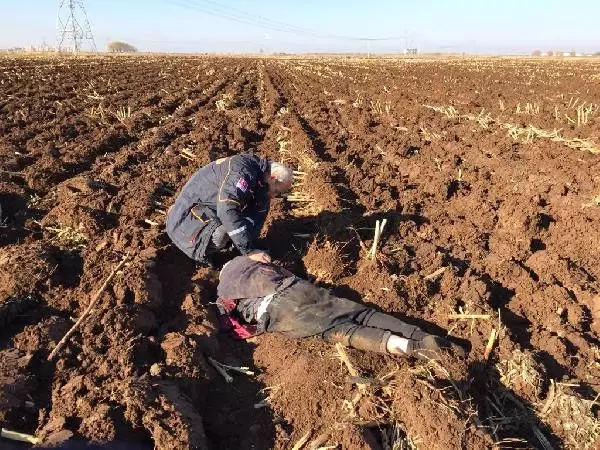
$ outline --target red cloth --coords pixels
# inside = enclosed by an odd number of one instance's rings
[[[228,331],[233,338],[241,340],[247,339],[256,335],[257,333],[257,325],[243,324],[235,317],[235,310],[237,306],[237,301],[219,298],[217,302],[219,313],[218,315],[220,328],[223,331]]]

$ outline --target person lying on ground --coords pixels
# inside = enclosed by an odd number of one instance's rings
[[[221,327],[231,332],[236,337],[244,339],[265,332],[275,332],[293,338],[317,336],[331,343],[339,342],[346,346],[362,350],[399,355],[413,356],[422,359],[439,359],[443,351],[449,351],[457,356],[464,356],[464,350],[441,337],[424,332],[419,328],[362,304],[347,299],[334,296],[329,290],[317,286],[296,276],[276,264],[255,261],[246,256],[238,256],[224,265],[219,276],[217,305]]]
[[[166,229],[167,233],[176,246],[192,259],[213,266],[209,255],[236,247],[242,255],[250,254],[253,259],[267,262],[271,259],[264,251],[257,251],[256,242],[269,210],[270,199],[291,190],[293,173],[291,169],[279,163],[254,156],[243,154],[217,160],[199,169],[186,184],[168,214]]]

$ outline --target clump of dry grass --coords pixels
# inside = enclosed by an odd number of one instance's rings
[[[307,252],[303,259],[307,272],[318,280],[328,283],[334,283],[338,280],[343,277],[346,271],[348,264],[345,257],[342,253],[342,246],[326,239],[322,240],[315,238],[309,247]]]
[[[593,141],[578,138],[568,139],[557,137],[556,141],[562,142],[569,147],[580,150],[587,151],[593,154],[600,154],[600,149]]]
[[[435,360],[430,360],[425,363],[418,365],[411,371],[417,380],[438,393],[442,404],[446,406],[448,409],[453,410],[458,414],[467,417],[476,417],[476,411],[471,399],[467,394],[454,380],[454,378],[444,364],[449,362],[447,357],[446,361],[439,362]]]
[[[310,139],[303,130],[301,125],[292,111],[286,108],[286,125],[280,123],[275,138],[282,163],[298,168],[294,173],[294,181],[289,195],[285,198],[294,204],[290,214],[297,217],[314,216],[325,210],[330,210],[332,205],[337,203],[337,196],[332,187],[330,176],[331,168],[327,164],[320,160],[314,151]]]
[[[215,101],[215,106],[218,111],[225,111],[231,107],[233,103],[233,94],[229,93],[224,93],[226,94],[223,94],[221,99]]]
[[[318,166],[318,162],[310,155],[305,151],[298,149],[292,149],[292,129],[283,125],[280,125],[277,133],[276,140],[278,146],[278,150],[281,156],[281,162],[289,164],[296,165],[298,166],[298,170],[304,173],[314,169]]]
[[[532,125],[528,125],[527,127],[521,127],[507,123],[502,124],[508,131],[509,136],[516,140],[522,139],[526,143],[530,143],[536,139],[543,138],[562,143],[570,148],[587,151],[593,154],[600,154],[600,148],[593,142],[589,140],[578,138],[566,138],[561,135],[561,130],[554,129],[551,131],[537,128]]]
[[[278,150],[281,155],[282,162],[288,162],[291,158],[291,148],[290,150],[291,142],[291,129],[285,126],[280,125],[275,139],[278,145]]]
[[[442,138],[442,134],[431,131],[429,131],[425,128],[424,127],[420,127],[419,131],[420,133],[423,137],[426,142],[433,142]]]
[[[479,114],[467,114],[463,116],[469,120],[477,122],[483,129],[488,129],[490,124],[494,123],[494,120],[489,112],[487,114],[483,108]]]
[[[578,107],[577,108],[577,126],[587,125],[589,120],[589,116],[593,114],[598,110],[597,105],[595,109],[595,104],[591,104],[586,107],[585,102]]]
[[[423,106],[436,112],[440,113],[444,115],[448,118],[454,118],[459,117],[458,111],[452,106],[441,106],[423,105]]]
[[[486,400],[493,414],[483,422],[497,431],[510,430],[512,426],[528,423],[540,445],[545,449],[553,448],[542,431],[541,421],[555,433],[563,439],[565,448],[578,449],[587,449],[594,448],[600,436],[600,423],[592,409],[597,404],[596,400],[587,400],[567,390],[577,385],[551,381],[546,399],[541,400],[546,374],[544,367],[534,359],[530,353],[515,350],[510,359],[501,362],[496,366],[499,372],[499,381],[503,387],[492,389]],[[526,397],[534,408],[523,403],[520,396]],[[541,422],[536,424],[538,417]]]
[[[511,353],[511,358],[503,361],[496,365],[500,375],[500,381],[503,385],[520,393],[525,389],[531,390],[534,398],[539,399],[543,389],[544,381],[546,375],[544,367],[536,361],[529,352],[523,352],[518,349]]]
[[[400,423],[396,421],[390,426],[382,430],[381,434],[382,438],[382,442],[384,450],[417,450],[417,445],[407,434]]]
[[[293,153],[292,148],[292,142],[291,129],[281,125],[276,136],[276,141],[278,145],[278,150],[281,155],[281,161],[288,164],[297,164],[298,170],[294,172],[294,180],[291,191],[287,197],[288,201],[295,203],[295,207],[291,213],[296,216],[306,216],[315,215],[322,211],[318,206],[316,199],[306,188],[309,177],[308,172],[317,168],[318,164],[313,158],[305,152],[299,151]]]
[[[511,124],[507,123],[503,125],[508,131],[509,136],[516,140],[522,139],[525,142],[531,142],[537,138],[541,138],[556,139],[559,135],[560,130],[555,129],[551,131],[537,128],[532,125],[528,125],[527,127],[521,127]]]
[[[108,118],[109,114],[101,105],[96,107],[92,106],[89,110],[86,111],[86,115],[90,118],[97,121],[101,125],[108,125],[109,123]]]
[[[597,396],[594,401],[584,399],[574,394],[565,391],[569,388],[565,384],[552,382],[545,402],[541,406],[539,414],[545,422],[551,425],[555,431],[559,432],[565,436],[566,440],[564,443],[567,448],[588,450],[586,449],[597,448],[596,445],[600,437],[600,420],[597,418],[592,409],[597,403]]]
[[[517,106],[515,110],[515,114],[539,115],[540,111],[540,105],[536,103],[532,103],[534,104],[528,102],[522,110],[520,103]]]
[[[127,119],[131,118],[132,112],[131,107],[127,105],[127,108],[123,107],[121,107],[114,113],[114,117],[121,123],[124,124],[127,120]]]
[[[288,196],[286,197],[288,201],[294,203],[295,206],[292,211],[292,215],[299,217],[318,215],[323,209],[318,203],[314,195],[307,191],[306,186],[307,173],[298,171],[294,178],[294,182],[291,190]]]
[[[44,230],[52,234],[52,240],[56,242],[62,248],[73,250],[80,250],[85,248],[88,240],[87,236],[83,233],[84,229],[81,223],[76,229],[69,226],[58,224],[59,225],[54,227],[50,226],[45,226],[41,225]]]
[[[280,393],[283,388],[283,386],[279,384],[271,386],[264,387],[260,392],[264,398],[258,403],[254,404],[254,408],[258,409],[259,408],[268,407],[273,405],[273,399]]]

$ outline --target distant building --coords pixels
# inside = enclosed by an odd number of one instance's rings
[[[49,46],[44,40],[41,45],[35,46],[36,45],[31,45],[25,48],[24,50],[28,52],[51,52],[54,50],[53,47]]]
[[[418,53],[418,52],[417,48],[408,48],[403,52],[407,55],[417,55]]]

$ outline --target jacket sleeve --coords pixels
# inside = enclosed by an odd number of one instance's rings
[[[224,226],[229,236],[234,244],[242,254],[246,254],[250,252],[254,249],[253,242],[252,223],[245,218],[244,211],[252,197],[252,192],[256,191],[259,179],[261,175],[258,171],[249,170],[244,168],[237,169],[232,167],[231,157],[227,164],[226,172],[219,189],[217,201],[217,215]]]
[[[266,194],[260,198],[256,202],[255,206],[252,211],[245,215],[246,220],[250,222],[251,226],[251,234],[255,237],[259,236],[261,230],[263,226],[269,211],[270,205],[270,200]]]

